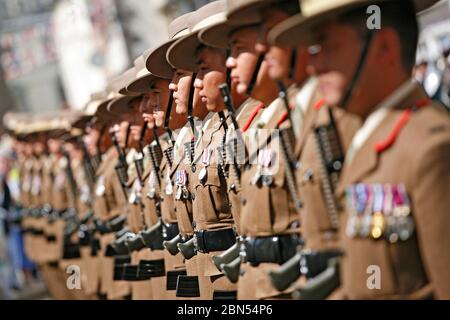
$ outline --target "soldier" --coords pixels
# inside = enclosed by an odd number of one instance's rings
[[[428,99],[422,88],[410,79],[416,51],[418,31],[416,13],[432,5],[435,1],[388,1],[381,3],[374,1],[322,1],[321,5],[302,1],[303,16],[294,17],[276,27],[270,39],[281,45],[313,45],[313,67],[318,76],[324,98],[329,105],[341,107],[363,119],[363,124],[354,137],[347,152],[345,166],[335,195],[342,203],[340,238],[344,251],[341,276],[343,297],[355,299],[391,298],[416,299],[434,297],[442,300],[450,297],[449,272],[450,258],[446,250],[450,243],[450,238],[447,228],[450,223],[446,208],[450,198],[448,189],[450,146],[450,119],[442,108]],[[368,30],[366,8],[375,3],[381,8],[381,30]],[[412,141],[421,143],[420,151],[411,145]],[[367,279],[369,272],[375,272],[373,282]],[[379,286],[378,275],[385,279]]]
[[[227,193],[225,159],[222,152],[218,152],[218,148],[223,150],[226,140],[227,119],[224,114],[224,104],[218,86],[227,82],[227,72],[224,64],[226,56],[225,50],[206,47],[202,45],[198,38],[199,31],[215,22],[223,13],[225,9],[225,2],[217,1],[201,8],[190,17],[191,33],[187,36],[175,42],[168,50],[167,57],[170,64],[179,69],[198,73],[194,85],[206,107],[213,115],[209,120],[205,122],[195,147],[195,156],[196,162],[192,167],[190,176],[195,236],[200,289],[203,297],[219,299],[233,296],[235,287],[225,279],[213,263],[212,256],[229,248],[236,242],[232,236],[236,236]],[[240,106],[244,97],[235,95],[235,100]],[[192,51],[192,55],[185,54]]]
[[[171,77],[169,89],[175,104],[175,112],[188,121],[180,131],[174,143],[174,156],[171,174],[173,185],[174,210],[179,231],[179,235],[169,242],[165,242],[164,246],[171,255],[178,255],[183,254],[186,275],[179,275],[177,285],[176,297],[197,297],[204,299],[198,289],[198,276],[196,260],[192,246],[190,246],[194,232],[193,225],[191,190],[189,175],[194,156],[193,146],[202,120],[206,118],[208,112],[204,105],[199,98],[198,91],[193,88],[193,75],[190,71],[173,68],[166,59],[167,49],[178,39],[189,34],[188,19],[193,13],[187,13],[174,20],[169,26],[169,40],[156,48],[150,51],[146,60],[147,68],[151,73],[163,77]],[[179,251],[178,246],[184,247],[184,253]],[[186,252],[190,252],[189,256]]]
[[[247,7],[250,3],[239,1],[228,1],[227,19],[219,24],[203,31],[200,36],[202,40],[218,47],[230,47],[230,55],[227,61],[227,65],[231,70],[231,77],[239,92],[248,94],[252,97],[263,102],[261,113],[251,121],[245,129],[250,145],[257,146],[249,150],[248,164],[244,168],[242,176],[240,231],[246,240],[242,247],[246,251],[252,252],[252,245],[259,252],[255,244],[270,242],[273,236],[284,243],[284,252],[277,251],[280,256],[274,257],[263,257],[262,252],[257,255],[262,257],[248,256],[248,262],[242,266],[241,275],[238,284],[238,299],[265,298],[280,296],[279,292],[272,287],[266,272],[288,259],[298,243],[298,220],[295,210],[292,205],[288,208],[289,202],[294,202],[290,198],[288,185],[284,178],[284,169],[281,165],[280,155],[276,154],[278,150],[276,140],[267,143],[267,131],[262,131],[256,129],[277,129],[286,111],[283,100],[277,98],[277,84],[269,78],[268,68],[270,60],[264,60],[265,52],[258,51],[257,39],[263,37],[258,27],[262,21],[260,15],[246,15],[247,19],[231,20],[232,15]],[[292,14],[298,11],[298,7],[289,3],[285,3],[280,10],[282,14]],[[288,100],[292,99],[299,90],[294,87],[289,89]],[[219,34],[226,35],[221,40],[217,35]],[[252,65],[254,69],[249,69],[247,65]],[[255,159],[262,161],[256,165]],[[260,135],[265,132],[266,138]],[[239,273],[235,272],[236,279]],[[265,216],[273,218],[261,218]],[[242,252],[243,256],[248,253]],[[288,78],[286,74],[283,79]],[[285,53],[288,59],[289,54]]]
[[[122,281],[114,281],[114,256],[115,252],[112,246],[114,239],[114,232],[121,230],[125,219],[121,216],[126,205],[126,200],[120,180],[115,167],[120,165],[119,160],[119,153],[117,148],[113,146],[111,137],[115,139],[115,132],[112,127],[119,121],[112,113],[108,112],[107,107],[109,103],[118,97],[118,80],[116,79],[108,85],[110,93],[102,101],[98,107],[95,115],[99,120],[107,125],[103,134],[110,137],[100,139],[103,145],[99,146],[104,150],[108,150],[103,154],[102,161],[97,169],[96,176],[97,176],[95,188],[94,209],[94,214],[99,218],[101,255],[100,253],[101,276],[100,293],[110,299],[114,299],[126,297],[130,292],[130,288],[129,283]],[[116,87],[116,91],[112,90]]]

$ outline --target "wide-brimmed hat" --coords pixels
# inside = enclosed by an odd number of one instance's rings
[[[153,51],[149,50],[142,55],[137,58],[134,63],[134,67],[136,75],[135,76],[135,80],[128,85],[127,91],[137,94],[142,94],[150,92],[152,89],[152,85],[155,80],[163,78],[166,79],[170,79],[170,77],[164,77],[158,76],[147,70],[146,63],[149,54]]]
[[[198,47],[202,44],[198,38],[199,32],[203,29],[221,22],[225,18],[227,5],[225,0],[220,0],[209,3],[196,11],[189,17],[188,21],[190,34],[174,42],[167,51],[166,59],[174,68],[194,72],[197,70],[197,62],[195,52]]]
[[[293,0],[227,0],[227,12],[223,19],[217,23],[201,30],[199,34],[199,38],[201,42],[209,46],[217,48],[229,48],[229,35],[236,29],[249,25],[260,24],[263,19],[261,12],[262,9],[269,6]]]
[[[175,19],[169,24],[168,31],[169,35],[169,39],[160,45],[153,49],[148,51],[146,57],[146,66],[148,71],[157,76],[168,79],[172,77],[173,73],[173,68],[166,59],[166,55],[167,51],[172,44],[178,39],[189,34],[188,21],[190,16],[194,12],[189,12]]]
[[[301,9],[301,13],[293,16],[282,22],[273,28],[269,33],[269,40],[272,44],[285,45],[291,45],[306,44],[311,41],[312,29],[320,23],[337,15],[356,9],[384,3],[390,1],[407,2],[403,0],[317,0],[300,0]],[[440,0],[414,0],[416,11],[418,13],[429,8]]]

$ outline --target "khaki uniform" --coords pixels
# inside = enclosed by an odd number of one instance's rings
[[[186,124],[180,131],[174,146],[174,163],[172,171],[172,178],[175,183],[174,188],[174,200],[176,219],[181,237],[188,239],[194,235],[194,230],[192,225],[193,217],[191,191],[191,185],[189,179],[189,173],[191,170],[191,164],[188,157],[186,157],[186,152],[185,145],[191,142],[193,137],[191,128],[189,124]],[[196,255],[190,259],[184,261],[186,268],[187,276],[198,276],[197,268]],[[177,194],[182,194],[178,198]],[[184,192],[186,196],[182,196]]]
[[[151,165],[149,165],[144,177],[145,181],[143,190],[142,191],[142,196],[144,207],[144,220],[147,226],[150,227],[158,223],[161,218],[164,222],[162,215],[161,200],[160,198],[163,192],[162,185],[164,177],[160,174],[161,190],[158,190],[157,186],[155,168]],[[162,276],[160,277],[155,277],[151,278],[153,299],[160,300],[172,299],[175,298],[175,291],[166,291],[167,283],[167,276]],[[165,250],[161,249],[156,249],[154,250],[147,250],[145,253],[146,260],[164,260],[166,273],[172,268],[170,261],[165,260],[169,257],[165,255]],[[168,135],[164,133],[159,139],[162,151],[166,149],[168,145]],[[162,167],[161,163],[158,166]],[[166,265],[167,261],[170,264]],[[161,159],[161,162],[165,161]]]
[[[95,190],[94,209],[95,215],[101,219],[107,220],[117,216],[122,213],[125,207],[125,200],[118,176],[115,170],[118,160],[117,152],[112,146],[105,154],[102,162],[97,171],[97,181]],[[114,234],[110,233],[100,237],[101,255],[100,259],[101,271],[101,279],[100,292],[107,295],[108,299],[117,299],[127,296],[130,292],[130,288],[129,283],[122,281],[113,281],[114,261],[114,257],[109,257],[105,256],[107,246],[114,242]]]
[[[278,137],[266,144],[268,136],[273,133],[262,129],[272,130],[277,129],[285,114],[286,110],[281,99],[276,99],[262,112],[259,118],[255,119],[248,133],[251,147],[249,151],[251,166],[242,173],[241,210],[240,229],[242,237],[251,238],[266,238],[274,236],[280,236],[287,237],[291,235],[295,238],[299,236],[299,216],[293,205],[291,197],[285,183],[285,163],[280,152],[281,144]],[[238,282],[238,299],[262,299],[282,297],[291,291],[292,287],[281,293],[274,288],[266,272],[279,268],[279,263],[260,263],[256,267],[246,262],[241,264],[241,275]],[[292,86],[288,90],[288,99],[292,104],[298,91],[298,87]],[[266,183],[256,183],[256,179],[262,174],[261,170],[265,170],[265,174],[269,177],[270,181]],[[254,158],[256,149],[260,155]]]
[[[218,156],[216,148],[221,145],[224,139],[224,131],[217,112],[211,118],[206,121],[202,129],[202,135],[197,144],[195,150],[196,159],[200,159],[196,165],[196,170],[190,174],[190,179],[192,194],[193,216],[194,231],[209,230],[207,231],[233,228],[234,224],[227,192],[226,180],[218,165]],[[216,267],[212,260],[212,256],[222,253],[222,251],[205,253],[197,252],[197,266],[201,298],[209,300],[213,298],[214,291],[234,291],[237,287],[228,281]],[[209,161],[203,162],[204,152],[210,152],[210,157]],[[199,176],[200,174],[206,170],[206,176],[202,182]]]
[[[450,234],[448,230],[450,223],[449,207],[450,197],[450,118],[441,108],[430,102],[415,112],[410,109],[426,99],[424,91],[417,84],[407,83],[397,90],[371,115],[353,140],[347,156],[347,162],[336,194],[342,201],[344,212],[342,216],[341,240],[345,251],[341,268],[344,296],[353,299],[418,299],[432,296],[441,299],[450,299]],[[369,289],[370,266],[378,266],[381,278],[381,286],[377,289]],[[364,193],[360,190],[372,191],[373,197],[364,198]],[[370,222],[368,234],[364,232],[364,221]],[[362,228],[354,228],[354,221],[361,221]],[[362,214],[367,214],[368,220],[361,220]],[[376,188],[377,184],[382,186],[381,190]]]
[[[259,117],[262,111],[262,103],[249,97],[235,112],[236,114],[236,119],[244,141],[245,147],[248,151],[249,146],[247,136],[248,131],[243,131],[250,126],[251,122]],[[241,189],[236,187],[233,175],[231,173],[231,168],[227,178],[228,194],[231,207],[231,212],[234,220],[237,233],[240,234],[240,224],[241,202],[240,193]],[[227,135],[227,143],[232,143],[231,139],[238,139],[232,124],[229,124]],[[238,163],[240,171],[242,171],[243,165],[242,163]]]

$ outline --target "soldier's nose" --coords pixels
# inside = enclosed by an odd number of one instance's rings
[[[195,78],[194,85],[195,88],[200,90],[203,89],[203,81],[197,78],[196,80]]]
[[[177,91],[178,87],[177,89],[177,84],[173,83],[170,83],[169,86],[169,90],[173,91]]]
[[[236,60],[232,57],[228,57],[226,61],[226,67],[232,69],[230,68],[235,68],[236,66]]]

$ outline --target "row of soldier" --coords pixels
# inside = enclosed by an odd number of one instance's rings
[[[21,171],[21,204],[26,214],[23,221],[28,256],[37,262],[55,298],[162,299],[237,299],[450,298],[450,167],[450,118],[440,106],[428,99],[419,85],[410,81],[418,35],[416,15],[437,1],[218,0],[178,18],[169,25],[169,39],[136,59],[133,67],[109,83],[105,92],[93,95],[83,113],[66,113],[33,121],[19,114],[5,118],[11,134],[15,136]],[[367,6],[380,5],[382,29],[367,30]],[[72,266],[81,267],[81,290],[68,290],[66,270]],[[381,283],[368,281],[374,266],[380,271]]]

